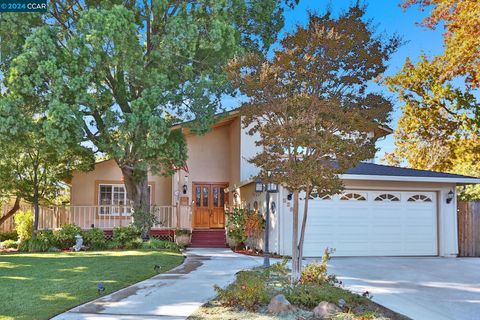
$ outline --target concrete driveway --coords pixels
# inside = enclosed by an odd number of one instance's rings
[[[330,262],[330,272],[337,275],[344,282],[345,286],[353,291],[360,292],[369,291],[373,296],[374,301],[413,319],[425,320],[464,319],[480,319],[480,258],[467,258],[375,257],[367,258],[333,258]]]
[[[214,284],[224,287],[233,281],[237,272],[243,269],[248,269],[262,265],[263,259],[237,254],[228,249],[188,249],[187,257],[183,264],[174,269],[111,294],[72,309],[53,318],[55,320],[154,320],[164,319],[173,320],[184,319],[194,312],[197,308],[216,296],[213,286]]]

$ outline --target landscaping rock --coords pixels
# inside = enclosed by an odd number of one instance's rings
[[[356,306],[352,311],[356,314],[361,314],[367,311],[367,308],[364,306],[359,305],[361,306]]]
[[[269,313],[273,314],[277,314],[281,312],[292,310],[293,310],[293,306],[291,304],[285,297],[283,294],[279,294],[272,298],[267,308]]]
[[[322,301],[315,307],[313,311],[315,316],[324,319],[330,317],[335,314],[341,312],[341,310],[338,306],[333,303],[331,303],[326,301]]]
[[[347,302],[343,299],[339,299],[338,302],[338,306],[343,309],[345,307],[346,303]]]

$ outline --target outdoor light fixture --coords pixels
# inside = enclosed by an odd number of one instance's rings
[[[268,182],[265,182],[259,179],[255,181],[255,192],[260,193],[265,191],[266,201],[266,216],[265,221],[264,258],[264,267],[267,268],[270,266],[269,239],[270,227],[270,210],[274,215],[276,210],[276,205],[274,202],[270,202],[270,193],[277,193],[279,190],[278,184],[270,182],[272,177],[273,171],[267,171]]]
[[[187,190],[188,188],[186,184],[184,184],[182,188],[183,190],[183,194],[187,194]]]
[[[262,192],[263,192],[263,182],[259,180],[258,179],[255,183],[255,192],[259,193]]]
[[[287,200],[291,201],[293,197],[293,194],[291,193],[290,192],[287,196]]]
[[[446,200],[446,202],[447,204],[451,203],[451,202],[454,198],[454,192],[451,190],[450,190],[447,195]]]
[[[267,186],[267,191],[271,193],[277,193],[278,191],[278,184],[272,183],[268,183]]]
[[[105,291],[105,287],[103,283],[97,283],[97,290],[98,294],[99,294],[104,291]]]
[[[276,205],[275,201],[272,201],[270,207],[271,212],[274,214],[276,213]]]

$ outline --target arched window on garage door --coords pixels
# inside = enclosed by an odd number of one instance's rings
[[[333,198],[329,195],[320,196],[317,190],[317,189],[313,189],[310,195],[309,199],[312,200],[330,200]]]
[[[400,201],[400,197],[396,195],[388,193],[384,193],[386,194],[381,194],[377,196],[374,200],[375,201],[381,201],[392,202],[396,202]]]
[[[407,202],[432,202],[432,199],[429,197],[425,195],[421,194],[417,194],[408,198]]]
[[[354,193],[347,193],[343,195],[342,195],[340,199],[341,200],[362,201],[365,201],[367,197],[366,194]]]

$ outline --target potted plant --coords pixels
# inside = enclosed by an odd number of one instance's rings
[[[185,247],[191,243],[191,231],[187,229],[177,229],[175,232],[175,241],[177,245]]]

